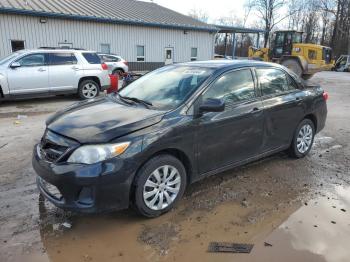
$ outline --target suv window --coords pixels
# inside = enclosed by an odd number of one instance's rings
[[[108,55],[100,55],[101,60],[104,62],[118,62],[121,60],[117,57]]]
[[[215,81],[209,89],[203,96],[203,100],[210,98],[224,99],[225,103],[227,104],[239,102],[255,98],[255,94],[254,81],[250,69],[244,69],[227,73]]]
[[[46,64],[45,60],[46,54],[42,53],[35,53],[37,54],[32,54],[25,56],[20,59],[15,62],[18,62],[21,66],[25,67],[34,66],[42,66]]]
[[[95,53],[88,53],[84,52],[86,53],[82,53],[83,57],[87,60],[88,63],[93,64],[101,64],[101,60],[99,56]]]
[[[49,56],[49,64],[52,65],[66,65],[77,64],[77,60],[74,54],[70,53],[50,53]]]
[[[297,88],[294,82],[282,71],[278,69],[270,68],[265,68],[263,69],[257,69],[257,74],[259,79],[261,91],[263,96],[272,95],[277,95]]]

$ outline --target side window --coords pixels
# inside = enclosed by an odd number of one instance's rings
[[[203,100],[210,98],[224,99],[225,103],[228,104],[249,100],[256,97],[255,96],[254,81],[250,69],[244,69],[227,73],[215,81],[209,89],[203,96]]]
[[[101,60],[99,56],[95,53],[83,52],[82,55],[86,60],[89,64],[101,64]]]
[[[116,57],[107,55],[103,55],[105,56],[102,56],[102,60],[105,62],[119,62],[117,61],[121,60]]]
[[[291,85],[292,80],[287,78],[286,74],[282,71],[277,69],[271,68],[267,68],[263,69],[257,69],[258,79],[259,77],[260,86],[262,93],[263,96],[270,95],[277,95],[295,88],[295,84]]]
[[[17,61],[20,65],[24,67],[35,66],[41,66],[45,65],[45,56],[47,56],[43,53],[37,53],[35,54],[31,54],[24,57],[23,57]]]
[[[50,53],[50,57],[49,62],[50,65],[68,65],[77,64],[77,60],[73,53]]]

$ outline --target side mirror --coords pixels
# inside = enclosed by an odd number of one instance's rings
[[[21,64],[17,62],[13,62],[10,66],[10,68],[14,69],[22,66],[21,65]]]
[[[202,102],[202,103],[199,107],[199,111],[200,113],[207,112],[220,112],[224,111],[225,107],[225,103],[223,100],[211,98],[209,98]]]

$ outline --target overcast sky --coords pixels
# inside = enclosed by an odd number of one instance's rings
[[[190,10],[194,8],[203,10],[208,14],[210,18],[210,22],[214,22],[216,18],[230,16],[233,14],[239,17],[243,17],[244,7],[245,0],[216,0],[214,1],[204,0],[155,0],[153,1],[158,4],[174,10],[187,15]]]

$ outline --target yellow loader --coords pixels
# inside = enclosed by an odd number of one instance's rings
[[[334,66],[334,62],[332,59],[332,48],[314,44],[302,43],[302,38],[303,32],[297,31],[288,31],[284,30],[274,32],[274,36],[271,43],[271,48],[261,48],[249,47],[249,51],[248,55],[250,59],[279,63],[285,66],[304,79],[308,79],[315,73],[321,71],[328,71]]]

